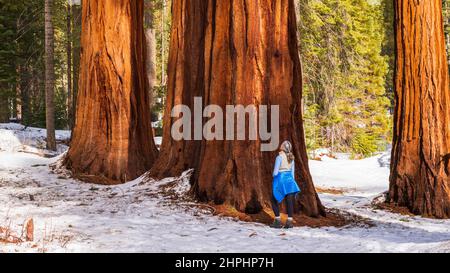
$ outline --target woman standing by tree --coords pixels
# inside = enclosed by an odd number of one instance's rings
[[[279,205],[285,198],[288,215],[287,221],[284,227],[287,228],[293,228],[293,216],[295,195],[301,191],[295,180],[295,157],[292,150],[292,144],[288,141],[284,141],[281,146],[279,154],[276,159],[273,175],[273,187],[272,206],[275,216],[275,220],[271,227],[276,228],[281,228],[282,226],[280,215]]]

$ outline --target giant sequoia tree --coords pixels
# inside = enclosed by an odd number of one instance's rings
[[[296,175],[303,192],[299,200],[300,210],[310,216],[317,216],[326,214],[315,191],[309,171],[304,140],[301,107],[301,68],[297,48],[295,10],[293,0],[231,1],[189,1],[175,0],[172,7],[173,15],[172,32],[170,49],[167,106],[164,119],[164,132],[162,149],[159,159],[151,171],[152,176],[178,175],[182,171],[189,168],[194,168],[194,191],[201,200],[228,204],[248,213],[257,213],[270,204],[272,169],[276,152],[260,152],[262,140],[252,141],[175,141],[171,136],[171,126],[176,120],[169,116],[174,105],[185,104],[192,108],[194,96],[203,96],[203,103],[208,105],[215,104],[225,109],[225,105],[280,105],[280,138],[293,141],[296,158]]]
[[[72,136],[71,147],[65,159],[65,164],[73,173],[76,177],[91,182],[111,184],[132,180],[146,171],[151,167],[157,152],[153,140],[151,131],[147,87],[147,81],[145,75],[145,40],[143,24],[143,1],[125,0],[84,0],[82,7],[82,24],[80,78],[78,94],[75,125]]]
[[[206,20],[206,9],[207,5],[206,1],[185,1],[175,0],[172,4],[172,17],[170,51],[168,63],[168,75],[166,105],[164,116],[163,141],[159,157],[152,168],[150,175],[156,177],[160,177],[175,176],[188,169],[197,167],[200,149],[201,141],[175,141],[171,135],[171,128],[175,120],[171,118],[171,112],[174,106],[182,104],[186,105],[193,109],[194,96],[203,96],[204,82],[204,47],[205,43],[204,39]]]
[[[450,218],[450,103],[449,78],[446,58],[442,16],[442,4],[441,0],[418,1],[414,0],[397,0],[395,4],[396,18],[396,41],[397,47],[395,87],[396,91],[396,104],[394,138],[394,144],[392,155],[389,201],[394,204],[407,207],[412,213],[441,218]]]

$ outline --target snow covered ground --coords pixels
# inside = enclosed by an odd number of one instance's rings
[[[450,252],[450,221],[426,219],[395,214],[374,209],[370,206],[371,200],[387,190],[389,170],[385,163],[386,154],[363,160],[355,161],[344,159],[335,160],[324,157],[322,161],[310,161],[310,167],[317,187],[343,190],[344,194],[320,194],[320,198],[327,207],[340,209],[371,219],[375,226],[358,226],[314,228],[302,227],[287,231],[271,229],[261,224],[241,222],[233,219],[212,216],[205,210],[192,208],[192,204],[187,200],[183,203],[174,204],[164,193],[169,188],[181,198],[189,186],[186,179],[167,179],[146,184],[141,178],[121,186],[100,186],[81,183],[52,172],[50,166],[60,158],[46,158],[44,149],[45,131],[13,124],[0,124],[0,226],[8,227],[20,233],[24,221],[31,216],[35,221],[35,242],[16,244],[0,244],[0,252]],[[57,138],[62,142],[70,136],[68,131],[58,131]],[[68,148],[61,142],[59,153]]]

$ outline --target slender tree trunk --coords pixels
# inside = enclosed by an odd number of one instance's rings
[[[166,17],[165,19],[166,11],[166,0],[162,0],[161,28],[160,33],[161,31],[161,86],[167,85],[166,84],[166,80],[165,61],[165,51],[166,47],[165,38],[165,23]]]
[[[52,19],[52,12],[53,0],[45,0],[45,86],[46,108],[46,118],[47,140],[47,150],[56,150],[55,129],[55,125],[54,92],[54,33]]]
[[[77,178],[90,182],[106,184],[114,184],[128,181],[137,178],[150,168],[157,153],[151,132],[148,94],[146,90],[145,61],[145,38],[143,24],[143,1],[127,0],[84,0],[82,8],[82,37],[81,44],[83,49],[81,59],[80,81],[75,124],[70,148],[65,159],[65,164]]]
[[[297,45],[295,12],[293,0],[235,1],[179,1],[173,1],[173,19],[170,49],[167,106],[164,119],[164,132],[161,156],[150,174],[174,175],[181,170],[194,168],[194,191],[201,201],[212,201],[218,204],[227,204],[247,213],[258,213],[264,208],[270,206],[272,183],[272,170],[277,152],[261,152],[261,140],[253,141],[187,141],[175,142],[170,135],[170,128],[174,121],[169,117],[173,105],[184,104],[192,107],[193,96],[202,96],[206,105],[216,104],[225,109],[225,105],[280,105],[280,139],[288,139],[293,143],[296,160],[296,177],[303,191],[299,199],[300,210],[308,216],[318,216],[326,214],[316,193],[309,170],[304,137],[301,108],[301,69]]]
[[[17,120],[19,122],[21,122],[22,118],[22,102],[21,97],[22,99],[21,92],[22,88],[21,84],[22,82],[21,78],[22,76],[23,66],[19,64],[16,69],[15,96],[14,103],[14,107],[15,111],[14,116]]]
[[[18,120],[16,121],[21,122],[22,117],[21,92],[21,76],[22,78],[21,72],[23,65],[22,65],[17,61],[15,62],[16,68],[16,72],[15,89],[14,110],[13,116]],[[19,17],[16,21],[16,29],[20,29],[22,24],[21,21],[22,21]]]
[[[32,68],[30,67],[21,66],[20,71],[20,94],[17,95],[20,97],[20,116],[21,124],[26,125],[26,126],[30,124],[31,120],[30,90],[32,89],[33,85],[33,81]]]
[[[72,30],[71,23],[72,25],[71,12],[71,5],[72,1],[68,0],[67,7],[67,14],[66,18],[67,30],[67,42],[66,46],[67,62],[67,79],[68,83],[67,88],[67,106],[66,106],[68,117],[69,123],[69,127],[73,122],[72,107],[73,103],[72,78]]]
[[[153,7],[152,3],[154,2],[151,0],[145,0],[145,11],[144,15],[145,27],[145,32],[147,52],[146,57],[146,72],[148,80],[148,84],[150,105],[150,109],[152,109],[154,104],[154,88],[156,84],[157,80],[156,67],[156,39],[154,25],[154,20],[152,12]]]
[[[77,97],[78,91],[79,77],[81,50],[80,44],[81,36],[80,38],[81,20],[81,9],[82,1],[80,1],[80,5],[76,4],[72,5],[71,9],[72,17],[71,15],[72,23],[72,69],[73,73],[72,88],[72,94],[71,115],[70,126],[72,130],[75,123],[76,117],[75,112],[76,114]]]
[[[397,48],[395,85],[396,89],[396,101],[394,139],[392,158],[389,196],[388,201],[395,205],[407,207],[412,213],[441,218],[450,218],[450,105],[449,78],[446,57],[442,18],[442,0],[417,1],[413,0],[396,0],[395,4],[396,18],[396,44]]]

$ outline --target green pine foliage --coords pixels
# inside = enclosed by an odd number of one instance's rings
[[[169,55],[170,34],[171,26],[171,0],[152,0],[150,5],[147,6],[152,14],[153,21],[151,26],[145,26],[154,28],[156,43],[156,82],[153,95],[154,103],[152,111],[152,119],[155,135],[160,136],[162,135],[163,129],[162,117],[164,112],[167,86],[167,67]]]
[[[22,99],[20,94],[17,94],[17,90],[26,89],[29,94],[23,101],[28,107],[26,113],[24,113],[23,121],[27,126],[38,120],[41,113],[45,111],[44,104],[44,99],[42,95],[43,87],[43,47],[44,43],[43,39],[44,35],[43,5],[44,1],[40,0],[36,1],[3,1],[0,6],[1,26],[0,36],[2,49],[0,53],[1,64],[0,93],[2,100],[7,99],[7,108],[2,102],[2,110],[8,112],[8,117],[15,117],[16,107],[17,101]]]
[[[18,116],[17,103],[22,104],[21,123],[28,126],[45,127],[44,54],[44,0],[38,0],[34,1],[18,0],[16,1],[1,1],[0,6],[0,38],[2,42],[0,46],[0,98],[2,102],[8,101],[7,105],[2,104],[2,111],[6,111],[8,116],[14,118]],[[67,128],[67,64],[66,45],[67,35],[66,7],[68,0],[55,0],[53,4],[55,43],[55,104],[56,128],[60,129]]]
[[[384,33],[384,37],[382,50],[382,54],[388,58],[388,72],[386,78],[385,87],[386,93],[389,98],[391,102],[391,107],[390,111],[393,112],[394,110],[394,82],[395,60],[395,39],[394,22],[395,16],[394,5],[394,1],[390,0],[381,0],[381,6],[383,13]]]
[[[443,12],[444,26],[444,30],[446,39],[447,53],[449,69],[450,72],[450,0],[443,0]]]
[[[154,17],[153,28],[155,29],[156,43],[156,66],[157,78],[161,89],[166,85],[167,77],[167,68],[169,49],[170,38],[171,18],[171,0],[153,0],[153,19]]]
[[[384,54],[383,49],[385,42],[384,19],[383,6],[376,3],[370,3],[366,0],[300,0],[298,5],[299,13],[299,35],[304,77],[304,112],[306,137],[308,148],[313,150],[320,147],[329,147],[334,152],[350,152],[359,156],[369,156],[375,152],[385,150],[390,137],[391,117],[389,111],[391,104],[386,88],[389,77],[389,57]]]

